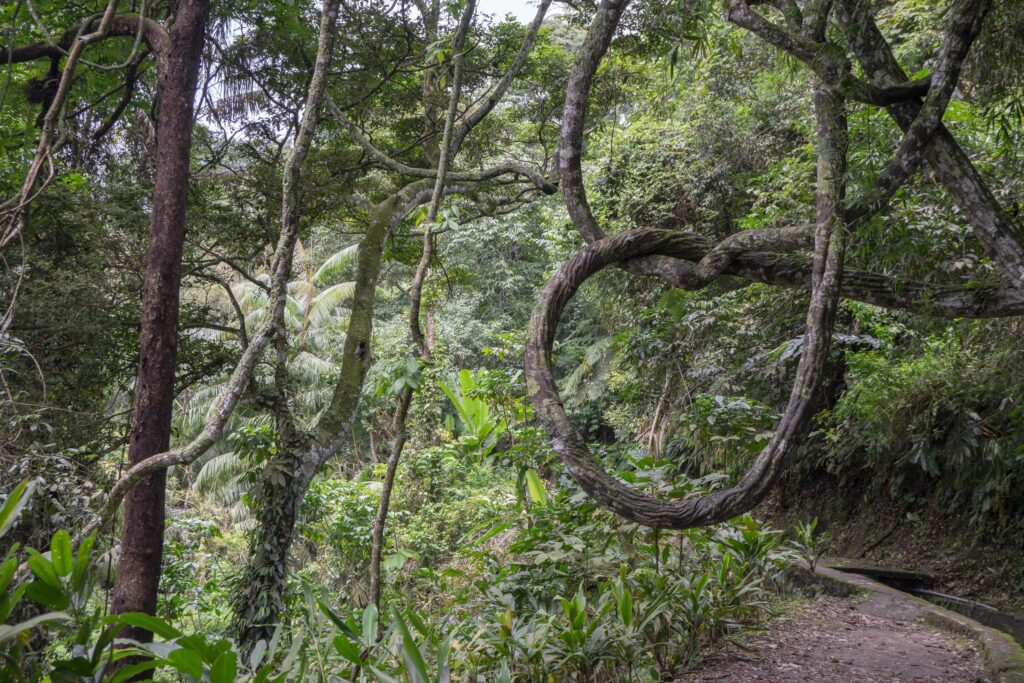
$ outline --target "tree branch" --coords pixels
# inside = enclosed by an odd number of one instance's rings
[[[940,124],[925,149],[924,155],[934,175],[947,190],[989,254],[1007,275],[1011,285],[1024,291],[1024,228],[1003,209],[970,159],[945,127]],[[838,0],[835,15],[860,63],[875,85],[884,86],[906,80],[905,75],[865,4],[857,0]],[[904,131],[909,130],[921,109],[921,104],[912,100],[887,107],[889,114]]]

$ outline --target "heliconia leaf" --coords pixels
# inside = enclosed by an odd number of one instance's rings
[[[543,483],[535,470],[530,469],[525,472],[525,477],[529,494],[533,503],[543,507],[547,505],[548,502],[546,490]]]
[[[65,530],[61,529],[54,533],[51,542],[51,562],[58,576],[62,577],[70,575],[74,568],[74,559],[71,546],[70,534]]]
[[[91,534],[85,538],[79,546],[74,562],[71,579],[72,590],[79,591],[83,588],[88,578],[88,572],[91,560],[92,551],[95,541],[95,534]]]
[[[0,507],[0,538],[2,538],[10,528],[18,519],[23,509],[29,502],[34,491],[35,483],[25,480],[20,483],[11,491],[2,507]]]
[[[220,654],[214,662],[210,669],[210,683],[234,683],[237,673],[237,653],[232,650],[226,650]]]
[[[41,581],[57,589],[61,589],[61,581],[52,563],[48,558],[31,548],[26,548],[26,552],[29,554],[28,565],[34,575]]]
[[[30,582],[26,587],[25,595],[36,603],[55,610],[64,610],[69,606],[70,602],[69,598],[61,589],[38,580]]]
[[[362,635],[364,643],[368,645],[373,645],[376,641],[378,626],[378,611],[375,604],[371,603],[363,610],[362,627]]]
[[[162,619],[144,613],[136,612],[128,612],[108,617],[108,623],[118,622],[128,626],[133,626],[147,630],[164,639],[169,640],[182,637],[183,633]]]

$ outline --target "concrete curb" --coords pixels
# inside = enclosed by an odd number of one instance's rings
[[[899,619],[915,618],[937,627],[972,639],[981,647],[989,673],[995,683],[1024,683],[1024,649],[1010,635],[982,624],[967,617],[863,576],[842,571],[832,567],[819,564],[815,571],[819,578],[856,591],[867,592],[870,596],[870,608],[874,613]]]

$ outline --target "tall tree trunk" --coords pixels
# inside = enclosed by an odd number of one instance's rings
[[[421,361],[428,362],[431,358],[433,340],[424,336],[420,323],[420,316],[423,286],[429,274],[433,252],[433,240],[432,229],[437,219],[447,174],[456,150],[452,149],[452,138],[461,92],[463,73],[462,45],[475,11],[476,0],[469,0],[463,10],[450,50],[455,55],[452,85],[437,165],[437,175],[431,197],[423,240],[422,254],[410,286],[409,328],[411,336],[417,347]],[[381,597],[380,578],[385,526],[398,463],[407,439],[406,421],[414,392],[413,387],[405,386],[400,392],[394,420],[394,442],[388,460],[372,536],[370,567],[370,598],[379,610]]]
[[[316,472],[347,438],[353,422],[366,373],[370,363],[369,347],[372,330],[375,293],[384,243],[397,198],[393,197],[379,205],[359,249],[355,294],[346,338],[339,384],[333,404],[319,423],[320,439],[285,438],[276,456],[265,464],[255,515],[257,522],[251,543],[253,552],[235,611],[240,640],[246,648],[270,635],[284,608],[287,585],[287,564],[294,528],[302,501]]]
[[[283,260],[277,264],[282,273],[273,292],[275,334],[278,352],[276,377],[278,426],[282,439],[279,454],[265,464],[258,492],[257,529],[251,542],[252,563],[243,575],[244,580],[235,596],[235,624],[242,646],[248,650],[261,639],[268,639],[284,606],[288,552],[296,519],[308,481],[297,475],[311,457],[308,436],[298,430],[287,409],[287,396],[283,395],[287,345],[284,315],[293,250],[298,237],[298,225],[300,217],[299,190],[302,166],[310,148],[324,98],[336,31],[339,0],[325,0],[321,11],[316,59],[294,144],[282,171],[281,244],[279,250]]]
[[[179,298],[195,94],[210,4],[209,0],[180,0],[167,45],[157,56],[157,99],[159,111],[151,225],[142,298],[139,368],[135,390],[132,426],[128,455],[131,465],[169,449],[178,334]],[[111,608],[114,613],[138,611],[155,614],[161,570],[165,513],[165,470],[145,477],[125,498],[120,564],[114,588]],[[141,641],[151,639],[152,633],[132,627],[124,635]]]

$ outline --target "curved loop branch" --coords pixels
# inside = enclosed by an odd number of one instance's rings
[[[802,433],[810,417],[810,399],[816,386],[817,375],[804,366],[816,366],[824,360],[837,301],[841,257],[839,244],[830,249],[824,284],[815,291],[809,315],[808,338],[790,403],[772,439],[738,485],[699,497],[677,501],[660,500],[645,494],[607,473],[594,459],[581,435],[568,418],[558,392],[551,364],[551,353],[558,323],[566,306],[580,286],[590,277],[609,265],[648,256],[673,253],[672,234],[661,231],[630,231],[597,241],[566,262],[549,283],[531,320],[526,347],[525,370],[529,392],[538,418],[550,433],[554,447],[579,485],[598,502],[631,521],[657,528],[683,529],[724,521],[749,509],[767,493],[781,469],[784,460],[802,440]]]
[[[839,299],[846,239],[843,213],[846,149],[846,123],[840,98],[834,89],[817,83],[814,93],[818,122],[818,176],[814,258],[811,277],[812,286],[803,349],[788,403],[771,439],[740,481],[730,488],[683,500],[660,500],[643,493],[607,473],[594,459],[581,435],[568,418],[558,392],[551,365],[551,355],[557,324],[568,302],[585,280],[611,263],[665,252],[658,233],[650,231],[627,232],[595,242],[565,264],[549,283],[530,323],[525,356],[525,374],[536,414],[553,436],[553,445],[580,486],[597,501],[631,521],[657,528],[683,529],[721,522],[747,511],[764,498],[783,469],[787,458],[802,444],[810,422],[815,394],[826,362]]]
[[[699,261],[693,271],[694,282],[688,288],[695,289],[705,287],[720,276],[743,254],[755,251],[779,251],[803,248],[812,246],[815,226],[810,224],[785,227],[749,230],[731,234],[716,245]]]
[[[593,79],[625,10],[630,0],[602,0],[580,50],[580,55],[569,77],[558,151],[558,162],[561,175],[563,195],[567,210],[576,228],[588,243],[601,239],[605,235],[597,223],[589,206],[583,181],[582,154],[585,121]]]
[[[666,501],[649,496],[607,473],[594,459],[581,435],[568,418],[558,392],[551,364],[551,354],[558,323],[566,305],[586,279],[610,264],[667,253],[664,233],[649,231],[628,232],[604,239],[588,204],[583,183],[581,161],[584,119],[592,80],[628,0],[603,0],[569,81],[559,154],[566,204],[575,226],[591,244],[562,267],[549,283],[531,320],[525,354],[525,375],[537,416],[551,434],[553,446],[576,481],[596,501],[632,521],[656,528],[684,529],[724,521],[753,507],[769,492],[788,458],[803,441],[810,422],[813,401],[829,349],[840,293],[846,237],[844,213],[847,136],[842,100],[835,87],[815,83],[818,156],[817,214],[814,235],[814,257],[811,270],[811,296],[802,353],[788,404],[773,435],[739,483],[727,489],[684,500]],[[800,227],[787,231],[769,231],[749,236],[737,234],[702,257],[695,277],[699,280],[721,271],[759,239],[805,239],[806,230]]]

